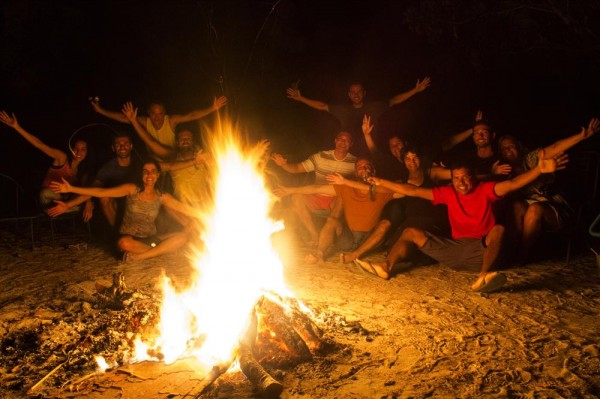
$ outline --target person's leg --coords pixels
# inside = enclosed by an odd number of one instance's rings
[[[392,247],[386,259],[386,263],[385,263],[388,273],[391,271],[395,264],[399,262],[408,259],[418,248],[414,241],[414,237],[409,236],[415,232],[408,229],[405,229],[400,237]]]
[[[46,188],[42,188],[40,191],[39,196],[40,204],[43,210],[47,210],[47,209],[56,205],[54,201],[57,200],[61,200],[61,195],[53,192],[50,189]]]
[[[117,211],[117,201],[113,198],[99,198],[102,210],[107,220],[111,227],[114,227],[116,223]]]
[[[501,225],[495,225],[488,233],[484,240],[486,247],[483,252],[483,257],[481,269],[478,277],[471,288],[476,291],[487,292],[491,292],[500,288],[506,280],[506,278],[502,273],[494,272],[489,272],[494,269],[494,268],[502,247],[505,233],[505,228]]]
[[[386,279],[390,278],[390,273],[393,266],[398,260],[406,258],[412,250],[423,247],[427,240],[428,239],[424,231],[416,228],[409,227],[404,230],[399,240],[394,245],[385,262],[370,262],[357,259],[355,261],[358,265],[367,271],[372,273],[373,271],[380,277]]]
[[[483,254],[483,260],[480,275],[484,274],[493,269],[500,253],[505,233],[505,228],[501,225],[495,225],[488,233],[485,238],[485,243],[486,247]]]
[[[307,202],[307,196],[302,194],[292,194],[291,197],[291,204],[292,210],[299,222],[300,222],[301,226],[305,228],[309,236],[309,241],[313,242],[317,242],[319,234],[312,219],[312,215]]]
[[[506,236],[505,241],[510,245],[514,245],[515,249],[520,247],[523,233],[523,226],[525,215],[529,206],[527,202],[523,200],[513,200],[507,208],[506,223]],[[520,261],[517,254],[512,254],[517,256],[517,261]]]
[[[318,241],[316,250],[306,255],[305,262],[311,264],[318,264],[324,261],[326,253],[335,241],[338,231],[341,231],[341,223],[337,217],[329,216],[318,236]]]
[[[188,240],[188,235],[180,231],[166,234],[160,236],[162,241],[155,247],[146,246],[148,249],[142,252],[127,251],[131,253],[128,258],[130,260],[142,260],[147,259],[168,253],[170,253],[180,248],[186,244]],[[120,239],[118,243],[122,243]],[[146,244],[141,243],[142,245]]]
[[[520,259],[525,260],[530,250],[540,236],[544,227],[546,227],[551,230],[560,227],[558,216],[552,206],[547,206],[541,203],[532,203],[527,209],[523,219],[523,226],[520,251],[519,253]]]
[[[340,255],[340,259],[342,263],[349,263],[360,257],[365,253],[375,248],[382,243],[385,237],[391,226],[391,222],[388,220],[380,220],[371,233],[363,243],[357,248],[353,251],[347,253],[343,252]]]
[[[141,241],[137,240],[131,236],[126,235],[119,238],[118,242],[118,246],[119,250],[123,252],[127,252],[133,254],[139,254],[147,251],[153,247]]]

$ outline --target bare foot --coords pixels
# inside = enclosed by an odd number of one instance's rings
[[[352,253],[346,253],[342,252],[339,256],[339,262],[342,263],[346,264],[351,263],[356,259],[356,256]]]
[[[387,270],[387,263],[375,263],[358,259],[354,259],[354,263],[358,265],[361,269],[370,274],[386,280],[388,280],[390,276]]]
[[[318,251],[314,253],[316,254],[310,253],[307,254],[304,259],[305,263],[310,264],[320,264],[324,262],[322,254],[321,255]]]

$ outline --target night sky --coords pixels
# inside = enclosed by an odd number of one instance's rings
[[[15,112],[22,126],[53,146],[65,149],[68,138],[79,128],[90,123],[113,123],[93,112],[86,98],[98,95],[105,108],[117,110],[124,101],[131,100],[143,110],[151,100],[165,101],[169,113],[183,113],[210,105],[214,96],[225,94],[229,99],[228,111],[255,137],[268,137],[276,150],[299,159],[332,142],[335,124],[329,116],[286,98],[285,89],[298,80],[302,95],[330,103],[344,102],[349,81],[361,80],[367,88],[367,99],[385,99],[413,87],[418,77],[431,76],[432,87],[406,103],[391,110],[388,118],[406,134],[433,139],[455,133],[468,127],[477,109],[482,109],[501,134],[512,133],[531,146],[546,144],[568,134],[573,134],[593,116],[600,116],[600,8],[595,1],[465,1],[323,1],[306,0],[232,1],[7,1],[1,6],[0,25],[0,109]],[[0,173],[16,176],[26,189],[35,192],[50,161],[4,124],[0,126],[2,163]],[[98,127],[86,132],[100,145],[107,146],[108,128]],[[584,145],[598,148],[598,136]]]

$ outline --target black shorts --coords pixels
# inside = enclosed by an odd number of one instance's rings
[[[161,239],[160,238],[156,236],[140,237],[135,236],[131,236],[134,240],[139,241],[151,247],[155,247],[159,245],[161,243]]]

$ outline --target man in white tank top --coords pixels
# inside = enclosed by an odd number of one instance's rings
[[[212,106],[207,108],[194,110],[186,114],[179,114],[167,115],[164,105],[159,103],[151,103],[147,110],[148,116],[137,116],[138,121],[150,134],[153,137],[162,144],[171,148],[175,148],[175,131],[178,124],[192,121],[200,119],[218,110],[228,102],[226,96],[222,96],[214,99]],[[95,112],[114,120],[124,123],[129,123],[126,117],[120,112],[107,110],[101,107],[98,97],[90,98],[90,102]]]

